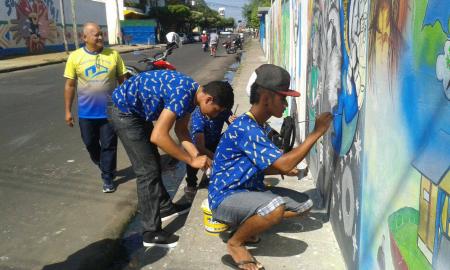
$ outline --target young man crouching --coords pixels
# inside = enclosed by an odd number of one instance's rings
[[[327,131],[332,120],[332,113],[323,113],[316,119],[314,131],[308,135],[303,143],[289,152],[284,154],[268,139],[265,123],[272,116],[280,118],[287,105],[286,96],[299,97],[299,93],[289,89],[290,81],[290,74],[282,68],[271,64],[265,64],[256,69],[255,81],[252,86],[250,98],[251,110],[237,118],[229,127],[222,137],[216,151],[214,158],[208,197],[210,207],[214,218],[237,228],[232,237],[228,240],[227,245],[229,256],[224,256],[223,262],[236,268],[245,269],[263,269],[262,265],[255,259],[245,247],[244,243],[253,240],[260,234],[280,222],[282,218],[298,216],[310,210],[313,205],[311,199],[301,203],[287,197],[283,197],[266,190],[263,183],[264,175],[282,174],[289,175],[297,175],[298,171],[296,167],[303,159],[317,140]]]

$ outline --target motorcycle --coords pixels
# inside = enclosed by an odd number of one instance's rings
[[[222,44],[228,54],[236,53],[236,48],[233,42],[228,40],[228,41],[223,42]]]
[[[233,43],[235,46],[237,51],[237,49],[243,50],[243,47],[242,42],[240,38],[236,38],[234,40],[233,38]]]
[[[156,70],[168,69],[171,70],[176,70],[175,66],[174,66],[167,61],[167,56],[171,54],[174,49],[178,47],[177,46],[176,44],[174,45],[168,45],[165,51],[156,53],[153,57],[145,57],[145,58],[138,61],[138,63],[142,63],[146,64],[144,69],[140,69],[135,66],[129,65],[125,65],[126,69],[131,76],[139,75],[138,74],[145,71]],[[144,55],[141,53],[136,52],[133,54],[138,55]]]

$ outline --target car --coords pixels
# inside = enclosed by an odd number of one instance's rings
[[[200,36],[201,36],[199,32],[193,32],[192,35],[194,42],[199,42],[201,41]]]

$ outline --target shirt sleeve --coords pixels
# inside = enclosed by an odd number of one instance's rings
[[[116,51],[117,55],[116,72],[118,77],[125,75],[127,72],[124,62],[122,58],[118,52],[117,53]]]
[[[76,68],[74,62],[74,53],[70,54],[66,63],[64,74],[64,77],[70,79],[76,79]]]
[[[238,144],[238,146],[247,156],[258,169],[262,171],[267,168],[282,156],[282,152],[270,141],[261,129],[256,127],[251,127],[247,132],[246,136],[242,136],[241,140]]]
[[[177,120],[181,118],[187,113],[191,113],[194,108],[193,104],[193,100],[196,92],[199,86],[194,80],[190,80],[186,77],[180,77],[182,78],[177,78],[168,82],[165,87],[167,87],[169,91],[166,92],[170,93],[165,97],[164,104],[164,108],[169,110],[175,113]]]
[[[205,129],[205,118],[201,113],[198,107],[191,116],[191,135],[193,136],[198,133],[204,133]]]

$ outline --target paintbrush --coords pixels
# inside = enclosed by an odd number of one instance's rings
[[[314,119],[315,120],[309,119],[311,120],[303,120],[296,123],[298,123],[311,122],[316,120]],[[337,116],[341,116],[343,114],[339,114],[335,113],[334,115],[333,113],[333,117]]]

